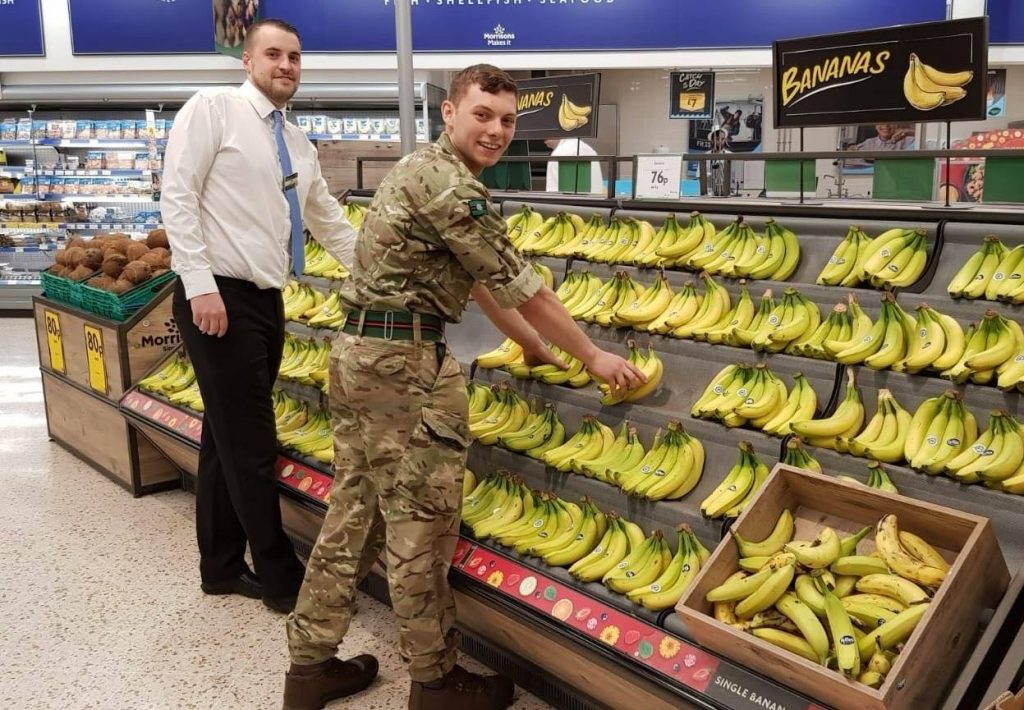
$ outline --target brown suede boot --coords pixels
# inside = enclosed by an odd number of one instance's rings
[[[345,661],[335,658],[314,665],[300,665],[293,663],[287,673],[284,694],[284,710],[321,710],[328,701],[358,693],[370,685],[378,673],[378,661],[373,655],[364,654]]]
[[[429,683],[413,682],[409,702],[409,710],[504,710],[512,704],[515,685],[511,679],[499,675],[483,676],[472,673],[457,665],[442,679]]]

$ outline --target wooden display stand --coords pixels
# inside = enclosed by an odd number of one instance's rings
[[[86,389],[44,369],[42,373],[42,381],[49,436],[64,447],[136,496],[179,487],[180,474],[176,466],[146,439],[139,436],[123,417],[116,406]]]
[[[33,306],[49,436],[136,496],[180,486],[180,474],[177,466],[131,427],[118,411],[118,401],[128,388],[181,341],[171,313],[172,284],[168,284],[153,300],[126,322],[119,323],[44,297],[33,298]]]

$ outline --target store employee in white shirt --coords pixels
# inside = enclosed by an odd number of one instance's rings
[[[272,609],[290,612],[305,572],[282,528],[274,467],[277,445],[271,395],[282,355],[284,324],[281,290],[292,273],[302,273],[302,222],[336,259],[350,265],[356,236],[321,175],[315,149],[300,130],[284,120],[285,107],[299,86],[301,47],[295,27],[270,18],[253,24],[247,32],[242,62],[249,79],[241,86],[200,90],[178,113],[166,147],[161,210],[172,251],[173,268],[181,275],[174,295],[173,312],[195,370],[205,409],[200,452],[196,510],[202,590],[209,594],[240,594],[261,600]],[[257,575],[250,571],[243,557],[248,542]]]

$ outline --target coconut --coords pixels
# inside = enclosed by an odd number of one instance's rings
[[[152,271],[149,265],[144,262],[135,260],[137,261],[132,261],[125,265],[120,278],[126,280],[134,284],[139,284],[149,279],[152,275]]]
[[[134,288],[135,284],[124,279],[118,279],[110,285],[108,290],[117,294],[122,294]]]
[[[141,242],[133,241],[127,248],[125,254],[130,261],[135,261],[148,252],[150,248]]]
[[[70,247],[65,250],[65,265],[74,268],[80,265],[85,255],[85,249],[79,246],[73,246],[75,247]]]
[[[83,259],[82,259],[81,264],[87,266],[93,270],[99,269],[104,259],[103,254],[99,249],[93,248],[89,248],[84,251]]]
[[[159,247],[166,248],[170,248],[165,229],[160,228],[150,231],[147,236],[146,245],[151,249]]]
[[[102,275],[91,278],[87,283],[91,286],[102,289],[107,290],[115,283],[115,279],[110,276],[104,274]]]
[[[121,276],[123,270],[128,261],[127,257],[121,254],[116,253],[112,253],[105,258],[102,263],[101,268],[105,275],[109,276],[115,279]]]

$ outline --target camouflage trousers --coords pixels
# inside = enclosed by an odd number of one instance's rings
[[[447,577],[457,540],[466,452],[469,442],[465,381],[458,362],[446,350],[441,365],[436,344],[395,341],[340,334],[330,355],[330,397],[335,446],[334,481],[324,522],[308,564],[296,607],[286,623],[290,653],[295,664],[314,664],[334,656],[350,625],[355,589],[384,548],[391,601],[400,626],[400,650],[414,681],[429,682],[449,672],[456,660],[455,605]]]

